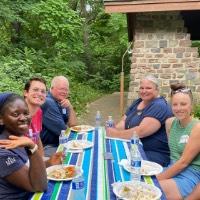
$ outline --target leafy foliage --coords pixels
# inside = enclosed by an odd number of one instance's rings
[[[119,79],[121,68],[121,58],[126,48],[127,42],[126,17],[120,14],[110,15],[104,13],[102,2],[90,0],[88,2],[91,6],[92,10],[87,12],[85,6],[86,1],[68,0],[0,0],[0,23],[1,27],[0,32],[0,75],[2,79],[0,83],[0,91],[13,91],[21,93],[26,80],[33,76],[43,76],[49,83],[53,76],[61,74],[70,78],[71,88],[72,93],[71,96],[73,102],[78,110],[84,109],[84,105],[103,93],[98,90],[109,92],[119,90]],[[129,74],[128,59],[125,63],[126,74]],[[127,84],[128,79],[126,75]]]
[[[200,105],[195,105],[193,113],[194,117],[198,118],[199,120],[200,118]]]

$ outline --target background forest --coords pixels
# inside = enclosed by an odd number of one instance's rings
[[[53,76],[58,75],[66,75],[70,80],[71,97],[77,111],[80,112],[86,103],[96,98],[106,92],[119,91],[119,76],[121,69],[121,58],[127,47],[128,39],[127,39],[126,16],[121,14],[114,14],[110,15],[104,13],[102,1],[90,0],[57,0],[0,0],[0,75],[1,79],[0,84],[0,91],[14,91],[21,94],[23,89],[24,82],[32,76],[42,76],[47,80],[48,84]],[[126,57],[125,75],[129,73],[129,61]]]

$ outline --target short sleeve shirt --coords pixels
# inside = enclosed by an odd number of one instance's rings
[[[160,129],[153,134],[144,138],[140,138],[143,144],[144,151],[146,152],[150,151],[153,156],[154,151],[158,154],[154,157],[159,157],[159,153],[160,155],[160,159],[155,158],[152,158],[152,161],[159,162],[159,160],[165,159],[169,161],[169,149],[168,145],[166,132],[165,127],[165,123],[166,119],[172,116],[172,112],[170,107],[169,105],[163,97],[159,97],[155,99],[148,105],[142,110],[138,110],[137,108],[142,99],[138,99],[135,101],[133,103],[130,107],[126,112],[126,116],[127,116],[125,123],[125,127],[126,129],[138,126],[145,117],[151,117],[156,119],[160,122],[161,126]]]
[[[60,104],[51,94],[52,93],[48,93],[45,103],[42,106],[43,116],[42,121],[43,119],[42,124],[41,139],[44,146],[47,145],[59,146],[59,136],[61,132],[61,130],[66,130],[69,118],[70,113],[68,108],[63,108]]]
[[[31,123],[29,127],[29,132],[26,134],[24,135],[31,138],[35,144],[37,144],[40,136],[40,133],[42,129],[42,111],[40,107],[35,114],[36,115],[32,116],[31,121]]]
[[[18,170],[25,165],[28,159],[28,157],[24,149],[25,148],[18,148],[10,150],[8,150],[0,148],[0,199],[25,199],[28,193],[25,191],[24,191],[21,189],[14,186],[7,181],[6,181],[5,177],[12,174],[14,172]],[[0,139],[2,139],[3,135],[0,135]]]

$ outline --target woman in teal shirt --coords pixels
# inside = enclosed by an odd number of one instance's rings
[[[181,200],[189,195],[200,180],[200,154],[199,156],[200,148],[199,142],[200,140],[200,124],[199,120],[193,118],[191,114],[192,112],[192,99],[193,101],[191,90],[187,88],[182,84],[176,84],[172,85],[171,84],[172,110],[175,117],[171,118],[166,121],[166,127],[169,140],[170,156],[171,163],[169,167],[162,173],[157,176],[158,179],[162,188],[165,193],[168,200]]]

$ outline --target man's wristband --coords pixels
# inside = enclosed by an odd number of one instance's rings
[[[32,148],[25,147],[25,150],[28,155],[32,155],[38,150],[38,146],[36,143],[35,146]]]

